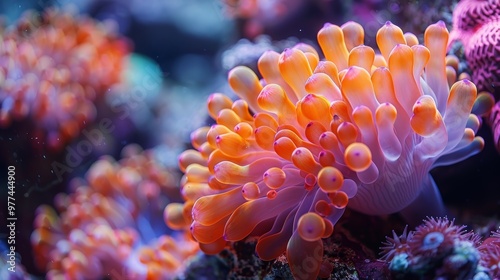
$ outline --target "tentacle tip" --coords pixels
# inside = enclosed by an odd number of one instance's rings
[[[326,228],[325,223],[322,217],[317,214],[313,212],[308,213],[301,216],[298,222],[298,227],[297,229],[300,237],[304,240],[311,242],[315,241],[320,240],[324,233]]]
[[[279,63],[283,63],[284,61],[288,60],[292,57],[294,50],[291,48],[285,48],[281,55],[280,54]]]

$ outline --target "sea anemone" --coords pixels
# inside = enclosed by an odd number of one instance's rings
[[[429,173],[433,167],[458,162],[480,151],[484,145],[483,138],[475,137],[480,121],[471,111],[477,94],[475,85],[467,80],[456,81],[455,69],[446,66],[446,48],[448,32],[442,21],[427,27],[424,45],[419,45],[416,35],[402,33],[400,28],[388,22],[378,31],[377,40],[381,55],[363,44],[364,30],[358,23],[348,22],[341,27],[328,23],[318,32],[318,40],[325,57],[322,61],[313,47],[302,43],[279,54],[272,51],[264,53],[257,64],[263,80],[247,67],[236,67],[228,73],[229,84],[240,99],[234,101],[220,93],[212,94],[207,101],[209,115],[217,122],[210,127],[203,127],[190,134],[193,148],[179,155],[179,166],[185,174],[181,183],[185,204],[170,204],[165,211],[166,223],[173,228],[190,226],[192,234],[206,253],[219,253],[229,241],[239,241],[250,235],[258,237],[256,252],[263,260],[273,260],[285,252],[295,277],[302,279],[314,279],[319,272],[323,253],[322,238],[328,237],[347,206],[362,213],[380,215],[401,211],[405,217],[416,219],[432,214],[442,215],[445,210],[438,190]]]
[[[478,249],[480,237],[472,232],[465,231],[465,226],[459,226],[455,225],[453,220],[449,221],[446,217],[442,218],[429,217],[413,231],[408,232],[406,227],[401,236],[397,236],[393,230],[393,238],[387,237],[381,248],[382,259],[389,262],[389,268],[394,275],[398,278],[422,278],[423,274],[430,278],[463,279],[471,279],[475,275],[482,272],[478,265],[480,261],[480,253]]]
[[[163,209],[168,203],[167,193],[175,189],[172,175],[155,160],[151,152],[141,150],[138,146],[130,145],[123,150],[124,158],[118,163],[109,157],[105,157],[94,163],[87,173],[86,181],[78,180],[73,181],[74,192],[68,195],[60,194],[56,196],[55,202],[59,215],[51,206],[43,205],[38,208],[31,239],[38,266],[47,273],[47,279],[101,279],[106,276],[116,279],[171,279],[183,269],[185,260],[199,250],[197,245],[188,234],[180,232],[167,234],[169,230],[164,226],[162,217]]]
[[[58,150],[78,135],[83,127],[95,118],[96,112],[94,102],[112,86],[120,81],[124,59],[129,50],[127,41],[117,36],[110,28],[87,17],[75,15],[69,12],[50,9],[40,15],[34,12],[27,12],[16,25],[10,27],[0,34],[0,128],[9,128],[13,122],[28,121],[32,137],[47,143],[49,147]]]
[[[430,217],[421,225],[417,227],[411,239],[408,244],[413,255],[418,255],[429,258],[431,256],[439,258],[452,251],[456,240],[460,238],[467,239],[465,233],[464,226],[455,226],[453,220],[451,221],[446,218],[436,218]]]

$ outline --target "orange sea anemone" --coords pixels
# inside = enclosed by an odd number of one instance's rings
[[[417,37],[388,22],[378,31],[377,42],[381,54],[363,44],[364,30],[358,23],[349,22],[341,27],[327,23],[318,33],[319,44],[325,56],[323,61],[312,46],[300,44],[281,53],[270,51],[263,54],[257,64],[263,80],[247,67],[235,67],[228,75],[229,84],[240,99],[234,101],[218,92],[208,98],[208,113],[217,122],[210,127],[203,127],[190,134],[194,149],[186,151],[179,156],[180,169],[185,173],[181,183],[185,204],[170,204],[165,210],[165,220],[170,227],[181,228],[188,226],[203,251],[211,254],[220,252],[228,241],[238,241],[250,236],[258,237],[256,252],[264,260],[273,260],[285,252],[294,275],[297,279],[315,279],[321,267],[323,248],[322,238],[329,237],[346,206],[369,215],[389,214],[401,211],[404,216],[419,219],[428,215],[443,215],[444,209],[439,192],[428,172],[434,167],[458,162],[480,151],[484,144],[483,139],[475,136],[480,123],[478,117],[471,113],[477,94],[475,85],[466,79],[456,82],[456,69],[447,65],[446,51],[448,32],[442,21],[427,27],[423,46],[419,43]]]
[[[108,157],[103,158],[92,165],[87,174],[86,181],[74,180],[75,192],[68,195],[62,194],[56,196],[55,203],[59,214],[50,206],[42,206],[38,208],[31,240],[35,253],[35,260],[40,268],[47,273],[47,279],[101,279],[106,276],[115,279],[172,279],[184,269],[185,260],[199,251],[198,244],[186,233],[171,233],[167,235],[168,230],[164,225],[162,217],[163,209],[168,202],[167,193],[175,188],[172,175],[158,163],[150,152],[142,150],[132,145],[124,148],[124,157],[119,163]]]
[[[0,128],[8,128],[12,122],[27,120],[32,124],[33,135],[52,148],[59,149],[76,137],[84,126],[95,118],[96,111],[94,101],[107,92],[110,87],[120,81],[125,56],[129,51],[128,43],[113,32],[105,24],[99,23],[85,16],[80,16],[67,12],[49,9],[40,15],[33,12],[27,12],[16,25],[8,27],[4,32],[0,31]]]

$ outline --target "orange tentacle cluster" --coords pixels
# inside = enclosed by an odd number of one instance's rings
[[[178,229],[188,227],[204,252],[212,254],[222,251],[228,241],[237,241],[249,236],[258,236],[256,251],[263,260],[271,260],[286,252],[295,277],[301,279],[315,279],[320,270],[323,252],[322,238],[329,237],[346,206],[368,214],[385,214],[397,212],[409,206],[420,215],[443,212],[442,202],[428,171],[434,166],[453,163],[480,151],[484,140],[474,136],[479,126],[478,117],[470,113],[476,98],[475,85],[468,80],[456,81],[456,69],[447,66],[446,51],[448,32],[442,22],[429,26],[425,34],[425,45],[420,45],[413,34],[403,34],[400,28],[388,22],[378,32],[377,41],[381,54],[363,45],[364,31],[358,23],[349,22],[340,27],[328,23],[318,32],[318,40],[325,57],[322,61],[314,48],[305,44],[300,44],[279,54],[271,51],[264,53],[257,63],[262,80],[250,69],[242,66],[234,68],[228,75],[229,84],[240,99],[233,101],[223,94],[215,93],[208,100],[208,113],[217,122],[210,127],[202,127],[191,134],[193,149],[181,153],[178,164],[185,174],[181,183],[185,204],[171,204],[165,208],[165,220],[170,227]],[[425,199],[432,204],[421,203]]]

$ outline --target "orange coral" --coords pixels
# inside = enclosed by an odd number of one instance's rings
[[[60,216],[50,206],[40,206],[34,223],[36,228],[31,237],[37,262],[40,268],[46,270],[48,279],[58,279],[62,277],[73,279],[100,279],[108,274],[114,279],[125,277],[136,279],[171,279],[184,268],[184,261],[198,251],[198,245],[185,233],[175,233],[166,236],[166,229],[162,222],[162,210],[169,201],[165,194],[174,188],[172,175],[153,159],[151,152],[144,152],[136,146],[129,146],[124,149],[124,157],[119,163],[108,157],[96,162],[89,170],[86,177],[87,182],[79,180],[74,181],[75,192],[69,195],[59,194],[55,199]]]
[[[59,148],[79,134],[82,127],[95,118],[96,110],[93,102],[102,95],[114,84],[120,82],[124,60],[129,48],[127,42],[112,32],[104,24],[96,22],[90,18],[56,10],[47,10],[42,16],[29,11],[15,26],[10,27],[0,34],[0,126],[6,128],[14,121],[29,119],[39,131],[35,135],[46,135],[49,145],[54,148]]]

